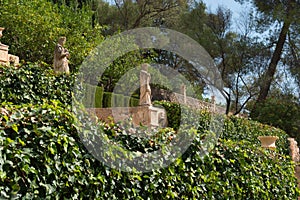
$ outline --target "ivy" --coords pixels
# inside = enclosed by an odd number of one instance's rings
[[[7,199],[178,199],[296,199],[300,194],[294,174],[294,164],[288,155],[287,136],[282,130],[250,120],[234,117],[226,118],[224,122],[223,133],[216,142],[215,148],[206,155],[201,150],[211,120],[211,114],[205,111],[200,111],[195,138],[186,152],[167,167],[144,173],[136,171],[130,173],[110,168],[98,160],[87,150],[78,133],[84,127],[88,127],[90,136],[97,136],[92,133],[96,128],[100,128],[104,142],[117,144],[123,148],[132,152],[143,153],[151,152],[164,148],[168,150],[167,146],[176,136],[176,129],[180,117],[195,119],[192,111],[184,112],[179,109],[189,109],[167,102],[161,103],[168,112],[169,122],[173,127],[161,129],[151,132],[145,137],[143,129],[130,129],[130,123],[96,123],[83,115],[84,121],[70,111],[70,104],[72,93],[73,76],[54,75],[47,65],[29,64],[18,69],[0,67],[1,102],[0,107],[0,199]],[[257,138],[260,135],[275,135],[279,137],[276,152],[262,149]],[[185,112],[189,116],[180,116]]]
[[[2,103],[1,108],[3,109],[0,115],[0,184],[1,198],[52,199],[60,198],[75,199],[101,199],[105,198],[116,199],[234,199],[238,198],[253,199],[295,199],[299,194],[297,183],[294,173],[294,165],[289,157],[279,152],[267,151],[255,144],[246,140],[236,141],[228,139],[219,139],[214,150],[207,155],[203,157],[199,148],[202,144],[201,134],[197,135],[193,143],[185,153],[168,167],[145,173],[137,172],[127,173],[107,167],[97,160],[86,150],[79,137],[76,128],[80,128],[78,121],[60,102],[51,100],[40,105],[29,104],[15,105],[7,103]],[[165,129],[158,132],[147,140],[130,135],[122,130],[122,125],[112,123],[108,125],[100,124],[111,142],[117,142],[132,151],[149,152],[168,144],[171,135],[177,134],[171,129]],[[86,121],[90,127],[97,126],[90,121]]]
[[[55,75],[52,70],[47,64],[43,63],[30,63],[25,65],[24,65],[17,69],[10,67],[0,66],[0,102],[10,102],[14,104],[31,103],[39,103],[43,102],[43,99],[47,99],[58,100],[67,106],[72,104],[72,89],[75,75],[68,76],[64,74],[60,75]]]

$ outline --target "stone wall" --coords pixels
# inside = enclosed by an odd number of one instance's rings
[[[213,103],[206,102],[201,100],[190,97],[186,97],[182,94],[176,93],[174,93],[175,98],[171,100],[172,102],[179,103],[179,104],[186,105],[193,108],[201,110],[206,109],[212,112],[216,113],[225,114],[226,110],[226,108],[219,106],[218,106]]]

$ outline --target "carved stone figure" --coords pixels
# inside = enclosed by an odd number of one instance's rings
[[[6,28],[0,27],[0,38],[1,38],[3,34],[2,31]],[[0,43],[1,43],[1,42],[0,41]]]
[[[140,72],[140,98],[139,105],[146,105],[151,106],[151,91],[150,84],[151,76],[149,72],[148,74],[148,68],[149,64],[142,64],[142,68]]]
[[[55,72],[58,73],[64,73],[69,74],[69,72],[68,59],[70,55],[68,50],[65,47],[64,49],[64,45],[66,41],[66,37],[60,37],[54,51],[54,58],[53,67]]]

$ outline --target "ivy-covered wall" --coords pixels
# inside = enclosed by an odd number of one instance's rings
[[[213,150],[203,157],[201,150],[210,119],[210,113],[201,110],[200,126],[195,134],[195,138],[187,151],[168,167],[145,173],[136,171],[131,173],[125,172],[108,167],[93,157],[87,150],[80,139],[77,131],[84,127],[88,127],[93,131],[97,125],[102,130],[101,134],[106,135],[105,140],[108,144],[118,144],[125,149],[135,152],[145,153],[166,147],[172,140],[176,140],[176,132],[171,128],[162,129],[152,133],[152,137],[142,137],[137,134],[132,135],[133,130],[129,133],[124,125],[111,123],[107,124],[100,123],[96,124],[92,121],[86,120],[80,123],[78,118],[71,112],[68,100],[71,94],[69,85],[72,81],[72,77],[62,76],[55,76],[50,73],[43,73],[38,67],[29,66],[17,70],[3,69],[0,74],[1,88],[8,93],[1,93],[0,116],[0,199],[143,199],[260,199],[295,199],[300,195],[294,173],[294,164],[288,155],[286,134],[281,130],[252,121],[233,117],[226,119],[223,133],[217,141]],[[280,138],[277,143],[277,151],[271,151],[262,149],[257,139],[257,135],[276,135]],[[55,86],[55,80],[60,80],[60,86]],[[38,84],[46,89],[40,89],[32,84]],[[29,95],[29,99],[23,97]]]

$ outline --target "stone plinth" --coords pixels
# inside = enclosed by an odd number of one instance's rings
[[[111,118],[112,119],[116,122],[127,120],[131,117],[132,121],[135,126],[139,126],[141,125],[149,127],[165,127],[167,124],[167,119],[165,109],[151,106],[140,106],[136,107],[125,107],[103,108],[88,108],[87,111],[95,115],[101,120],[106,122],[110,122]]]
[[[5,64],[5,65],[9,63],[9,59],[8,50],[9,46],[5,45],[0,43],[0,62],[1,64]]]
[[[164,108],[161,108],[150,106],[148,112],[150,112],[150,124],[153,128],[153,126],[156,127],[162,126],[163,127],[167,126],[167,117],[166,112]]]
[[[9,54],[8,53],[9,46],[7,45],[5,45],[0,42],[0,64],[5,65],[13,64],[14,66],[18,66],[19,64],[19,58],[20,57],[16,56]],[[2,36],[2,31],[5,29],[2,27],[0,27],[0,39]]]

